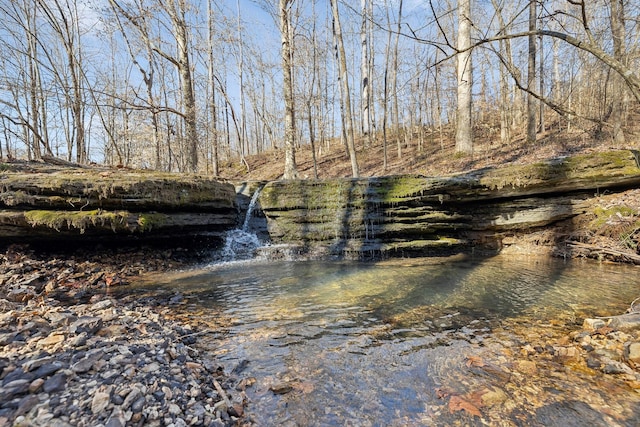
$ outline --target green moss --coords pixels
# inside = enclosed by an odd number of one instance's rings
[[[405,176],[399,176],[389,177],[381,180],[380,185],[375,187],[375,191],[379,197],[379,201],[383,203],[390,204],[399,203],[408,199],[423,195],[426,188],[426,181],[425,177],[414,175],[409,175]]]
[[[614,216],[628,217],[637,216],[638,212],[634,209],[628,206],[624,205],[619,205],[608,208],[604,208],[601,206],[596,206],[593,211],[595,218],[590,224],[592,229],[596,231],[606,224],[608,220]]]
[[[80,211],[31,210],[25,213],[25,218],[32,227],[43,226],[59,231],[64,228],[73,229],[77,229],[83,234],[89,227],[106,227],[110,228],[114,231],[128,229],[127,222],[129,213],[125,211],[119,211],[113,212],[100,210]]]
[[[167,215],[158,213],[146,213],[138,215],[137,224],[140,226],[139,231],[144,232],[151,231],[154,227],[162,225],[167,221]]]
[[[640,171],[631,152],[625,150],[599,153],[593,153],[526,165],[515,165],[489,170],[482,174],[479,180],[482,185],[494,190],[499,190],[506,187],[524,187],[539,184],[545,182],[565,182],[571,180],[581,180],[586,181],[607,178],[640,175]]]
[[[306,208],[311,210],[322,209],[364,208],[368,204],[383,204],[390,205],[400,203],[423,195],[426,190],[426,178],[416,175],[408,175],[366,179],[331,179],[319,181],[286,181],[269,183],[260,193],[260,202],[262,207],[267,210],[271,207],[279,209],[289,209]]]
[[[592,233],[609,237],[618,240],[622,245],[631,249],[635,250],[638,243],[637,238],[640,228],[640,213],[634,208],[624,205],[619,205],[606,208],[598,206],[592,211],[595,217],[589,224],[589,229]]]
[[[2,188],[4,192],[23,190],[32,195],[53,196],[70,196],[92,199],[116,199],[143,200],[147,202],[177,206],[207,202],[228,201],[231,206],[235,197],[235,191],[231,184],[223,183],[204,176],[145,171],[111,171],[84,169],[80,170],[62,170],[49,173],[7,173],[3,177]]]

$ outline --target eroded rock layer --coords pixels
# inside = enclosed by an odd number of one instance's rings
[[[640,172],[634,151],[623,150],[556,159],[529,165],[516,165],[486,169],[445,177],[431,177],[412,175],[366,178],[271,182],[264,187],[258,202],[267,218],[270,237],[274,243],[294,243],[309,251],[323,250],[335,256],[365,257],[369,255],[394,254],[445,255],[478,246],[498,248],[505,234],[542,227],[585,213],[593,204],[593,198],[600,193],[635,188],[640,185]]]

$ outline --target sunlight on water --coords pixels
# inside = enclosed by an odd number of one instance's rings
[[[250,398],[247,415],[259,425],[415,425],[484,424],[518,425],[517,416],[534,424],[543,419],[550,404],[560,405],[549,410],[560,420],[569,419],[565,394],[547,392],[558,385],[547,384],[548,371],[529,386],[510,371],[524,340],[567,333],[579,327],[584,317],[622,313],[640,293],[640,278],[637,268],[584,263],[495,257],[490,259],[439,263],[428,260],[393,260],[377,263],[323,262],[240,262],[215,265],[170,277],[154,278],[141,286],[155,290],[181,291],[190,304],[224,314],[232,321],[227,334],[210,343],[210,350],[229,370],[245,361],[249,362],[243,375],[256,377],[256,385],[246,391]],[[481,396],[496,394],[500,403],[492,406],[482,401],[482,419],[470,409],[451,407],[473,390],[482,390]],[[564,387],[583,391],[594,379],[563,373]],[[640,397],[630,391],[616,403],[633,412],[640,404]],[[272,394],[268,387],[282,381],[292,384],[295,391],[283,396]],[[529,412],[513,412],[519,399],[529,402]],[[484,360],[482,370],[469,363],[477,358]],[[596,411],[604,426],[612,420]],[[527,387],[541,392],[520,396]],[[591,398],[588,410],[601,404]]]

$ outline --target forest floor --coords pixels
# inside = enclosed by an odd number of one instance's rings
[[[538,135],[538,140],[533,144],[526,144],[523,135],[516,135],[510,144],[500,142],[500,133],[477,130],[474,137],[474,152],[470,155],[456,153],[454,140],[450,132],[434,132],[426,130],[421,134],[403,135],[399,144],[396,135],[390,134],[387,138],[387,164],[384,168],[384,144],[379,136],[368,144],[364,138],[357,138],[356,147],[360,176],[364,177],[400,174],[419,174],[427,176],[439,176],[495,166],[511,164],[527,164],[546,159],[616,149],[639,148],[635,136],[627,146],[617,146],[609,139],[596,139],[587,131],[569,133],[552,129]],[[272,180],[280,178],[284,169],[284,149],[273,148],[256,155],[245,156],[246,164],[237,160],[221,164],[220,177],[233,180]],[[344,145],[339,141],[333,140],[323,144],[316,143],[317,178],[351,177],[352,173],[350,161]],[[315,177],[311,146],[305,143],[296,150],[296,161],[300,179],[311,179]]]

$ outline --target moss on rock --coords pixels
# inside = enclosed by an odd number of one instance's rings
[[[128,224],[129,213],[125,211],[118,211],[114,212],[99,210],[79,211],[32,210],[25,212],[25,220],[33,227],[46,227],[59,231],[64,228],[72,229],[76,229],[83,233],[90,227],[96,227],[109,228],[115,231],[129,229]]]

